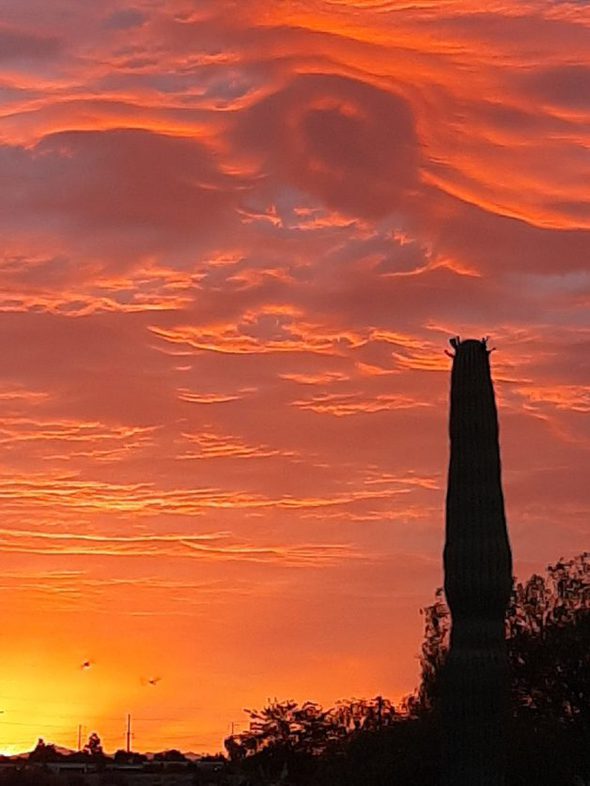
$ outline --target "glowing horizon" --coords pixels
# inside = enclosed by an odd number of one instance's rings
[[[270,696],[333,705],[338,699],[381,694],[397,701],[417,687],[422,624],[419,612],[441,584],[447,451],[448,337],[489,335],[500,420],[507,513],[517,576],[523,579],[554,561],[583,552],[588,542],[590,215],[588,196],[590,6],[567,0],[405,2],[374,0],[108,0],[100,4],[6,0],[0,31],[0,338],[0,537],[4,667],[0,679],[0,750],[30,750],[37,738],[74,748],[79,724],[99,734],[109,752],[123,746],[127,712],[133,714],[136,749],[218,752],[233,723],[245,725],[244,707],[261,707]]]

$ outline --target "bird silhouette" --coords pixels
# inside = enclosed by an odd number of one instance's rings
[[[86,670],[90,669],[93,664],[93,662],[89,660],[87,660],[83,662],[80,667],[81,670]]]

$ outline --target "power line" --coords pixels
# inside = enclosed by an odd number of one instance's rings
[[[183,735],[177,735],[163,736],[159,735],[157,736],[158,740],[180,740],[187,739],[194,740],[195,735],[191,734],[185,734]],[[205,743],[195,741],[194,745],[201,745]]]
[[[43,729],[47,728],[64,729],[66,724],[55,725],[57,724],[35,723],[27,723],[11,721],[1,721],[0,724],[2,726],[22,726],[32,728],[39,728]]]
[[[47,715],[40,715],[35,714],[35,719],[39,719],[38,724],[50,728],[52,725],[57,728],[58,726],[54,724],[47,724],[41,719],[46,718],[53,720],[58,720],[62,719],[66,722],[79,718],[80,713],[68,715],[57,714]],[[177,722],[184,719],[177,716],[159,717],[134,717],[134,722],[140,722],[144,723],[151,722]],[[113,716],[91,715],[88,718],[93,721],[121,721],[121,715]],[[35,725],[37,720],[33,723],[20,723],[8,721],[0,720],[0,724],[11,725]],[[22,710],[14,709],[10,710],[11,713],[28,712],[29,708],[26,707]]]

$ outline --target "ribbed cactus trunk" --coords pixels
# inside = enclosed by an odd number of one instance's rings
[[[446,541],[444,549],[445,592],[452,619],[450,648],[441,684],[441,706],[443,741],[443,785],[448,786],[504,786],[506,779],[506,741],[509,718],[509,676],[504,627],[505,614],[512,587],[512,560],[505,518],[502,488],[497,415],[486,341],[452,339],[451,343],[455,350],[452,370],[450,420],[450,459],[446,508]]]

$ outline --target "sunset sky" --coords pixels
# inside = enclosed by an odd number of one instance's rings
[[[132,712],[135,749],[218,751],[233,722],[245,729],[244,707],[261,707],[270,698],[322,701],[382,694],[396,701],[419,684],[420,611],[442,582],[443,512],[447,455],[448,338],[489,336],[500,413],[505,497],[517,577],[588,549],[590,509],[590,3],[552,0],[102,0],[0,0],[0,607],[0,752],[28,751],[39,737],[73,748],[79,727],[98,732],[109,752],[124,745],[125,715]]]

